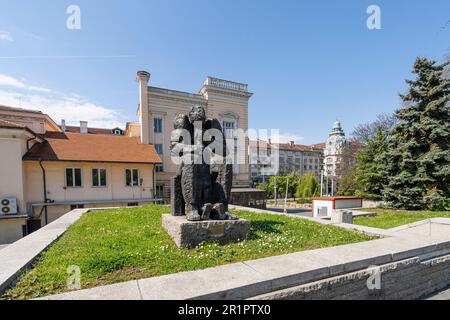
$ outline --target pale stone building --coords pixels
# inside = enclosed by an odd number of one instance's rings
[[[329,138],[327,139],[324,151],[324,171],[325,181],[328,188],[326,192],[333,197],[337,193],[339,176],[338,172],[341,161],[342,154],[344,150],[348,147],[348,141],[345,134],[340,122],[336,121],[333,126],[332,130],[329,135]]]
[[[176,115],[181,113],[188,114],[193,105],[200,105],[206,107],[207,117],[219,119],[228,137],[234,134],[234,129],[248,130],[248,110],[249,100],[252,95],[248,90],[248,85],[211,77],[207,77],[199,93],[190,93],[151,86],[150,73],[141,70],[137,74],[137,81],[139,85],[139,104],[137,114],[139,118],[139,123],[128,123],[125,131],[126,135],[135,136],[139,135],[143,144],[152,144],[162,159],[163,164],[156,167],[156,194],[167,200],[170,199],[170,181],[177,171],[177,165],[172,162],[170,151],[170,138],[173,127],[173,121]],[[234,187],[250,185],[248,158],[248,137],[243,144],[236,141],[234,146],[238,164],[234,164]]]
[[[319,179],[321,173],[324,156],[323,155],[323,149],[314,146],[310,146],[295,144],[293,141],[289,143],[281,143],[276,145],[278,157],[278,168],[274,172],[272,166],[266,165],[268,159],[264,158],[272,157],[271,152],[273,145],[271,141],[267,142],[259,140],[259,141],[250,141],[249,153],[251,166],[251,177],[254,183],[263,183],[268,180],[271,176],[278,175],[287,175],[291,173],[295,173],[301,175],[311,172],[315,174]],[[263,148],[261,153],[261,144],[263,144]]]

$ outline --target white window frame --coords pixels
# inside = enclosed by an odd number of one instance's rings
[[[105,168],[92,168],[91,171],[92,188],[107,188],[108,186],[108,178],[107,169]],[[94,176],[93,171],[96,170],[98,171],[98,186],[95,186],[94,183]],[[102,169],[103,170],[105,171],[105,185],[101,185],[101,177],[100,173]]]
[[[64,179],[65,179],[64,183],[66,188],[74,188],[72,189],[79,188],[83,188],[84,183],[83,178],[83,169],[79,167],[66,167],[64,170]],[[80,170],[80,176],[81,184],[80,186],[76,186],[75,183],[76,179],[75,178],[75,170],[78,169]],[[68,169],[72,170],[72,179],[73,185],[71,186],[67,185],[67,170],[70,170]]]
[[[139,187],[140,181],[140,174],[139,169],[135,168],[128,168],[126,169],[125,170],[125,186],[128,187]],[[128,170],[131,171],[131,185],[128,185],[127,182],[127,172]],[[137,171],[137,185],[134,185],[134,171]]]

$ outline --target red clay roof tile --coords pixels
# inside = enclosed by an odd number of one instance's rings
[[[42,143],[34,145],[29,152],[28,151],[22,159],[37,161],[41,160],[46,161],[75,161],[98,162],[139,163],[150,163],[157,164],[162,162],[153,145],[146,145],[141,143],[139,138],[109,135],[98,135],[54,132],[47,132],[43,137],[46,141]]]

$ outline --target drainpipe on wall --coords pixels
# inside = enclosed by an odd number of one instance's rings
[[[152,182],[153,186],[153,198],[156,199],[156,192],[155,177],[155,163],[153,166]]]
[[[48,199],[47,200],[47,196],[46,177],[46,173],[45,169],[43,165],[43,161],[41,158],[39,161],[39,164],[41,168],[43,176],[43,180],[44,198],[44,202],[47,203]],[[47,205],[44,205],[45,215],[45,225],[49,224],[48,223],[48,210]]]

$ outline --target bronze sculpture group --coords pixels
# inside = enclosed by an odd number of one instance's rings
[[[174,124],[174,130],[171,136],[171,142],[172,158],[178,159],[179,169],[173,180],[172,192],[172,215],[179,216],[186,215],[187,221],[218,220],[235,220],[236,218],[228,212],[233,176],[233,169],[232,164],[228,164],[226,160],[227,151],[225,134],[220,123],[217,119],[207,119],[204,107],[200,106],[194,106],[188,115],[180,114],[175,117]]]

